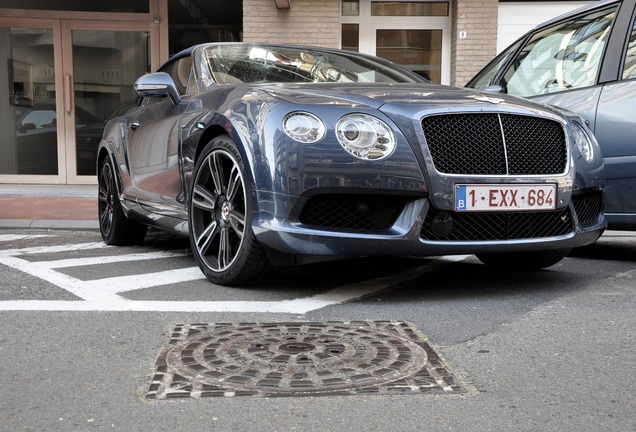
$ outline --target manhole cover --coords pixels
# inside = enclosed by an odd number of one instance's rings
[[[354,394],[457,393],[464,391],[432,349],[410,326],[402,322],[331,322],[247,323],[233,324],[227,323],[180,325],[175,327],[167,347],[162,350],[156,364],[156,372],[145,397],[151,399],[166,399],[187,397],[234,396],[309,396]]]

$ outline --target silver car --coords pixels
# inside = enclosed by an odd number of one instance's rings
[[[576,112],[587,120],[601,146],[606,168],[606,215],[610,229],[636,230],[636,22],[635,18],[636,0],[613,0],[597,2],[543,23],[519,39],[500,54],[468,83],[467,87],[490,90],[549,104]]]
[[[551,266],[567,255],[569,249],[594,242],[605,229],[602,187],[603,160],[594,137],[582,118],[504,95],[496,98],[485,92],[434,85],[388,61],[356,53],[312,47],[241,44],[203,44],[174,55],[158,72],[138,78],[134,87],[143,99],[139,106],[108,122],[98,152],[99,209],[101,234],[108,245],[141,242],[149,225],[189,236],[194,256],[204,274],[215,284],[243,285],[271,278],[281,266],[363,255],[421,256],[475,253],[483,262],[509,268],[533,269]]]

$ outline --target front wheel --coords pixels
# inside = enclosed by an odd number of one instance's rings
[[[229,136],[219,136],[211,141],[203,150],[194,168],[188,215],[190,238],[193,254],[199,266],[207,278],[216,285],[239,286],[272,278],[278,272],[278,268],[272,266],[267,257],[265,251],[255,238],[251,227],[253,215],[251,188],[246,178],[244,164],[236,146]]]
[[[503,253],[490,253],[476,254],[476,257],[485,264],[491,266],[510,271],[523,271],[543,269],[551,266],[559,262],[563,259],[571,252],[569,248],[564,250],[533,251],[529,252]]]

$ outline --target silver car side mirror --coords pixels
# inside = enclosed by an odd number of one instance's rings
[[[482,88],[481,89],[481,90],[491,92],[498,93],[502,93],[503,91],[503,87],[500,85],[489,85]]]
[[[134,87],[137,93],[145,97],[169,97],[175,105],[179,103],[181,96],[171,76],[164,72],[157,72],[144,75],[136,80]]]

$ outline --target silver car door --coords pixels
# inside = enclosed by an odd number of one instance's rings
[[[176,105],[168,98],[155,100],[140,109],[138,114],[128,126],[128,156],[134,193],[137,201],[148,209],[156,213],[180,217],[185,217],[183,205],[178,201],[182,191],[179,168],[180,120],[189,105],[188,101],[184,99]]]

